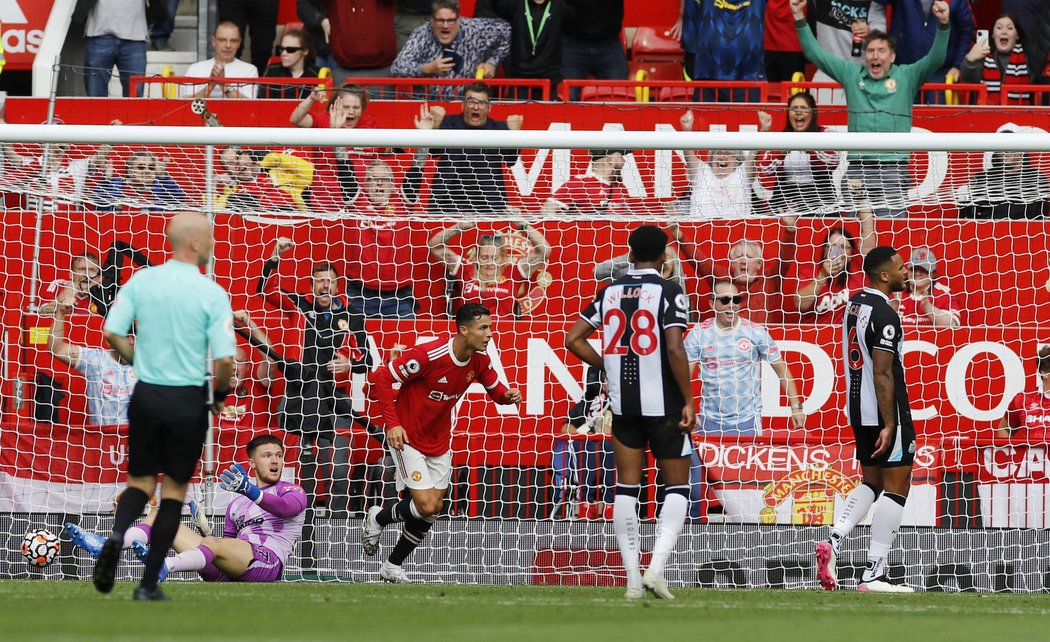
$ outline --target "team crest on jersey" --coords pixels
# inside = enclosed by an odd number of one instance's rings
[[[895,93],[897,89],[897,83],[895,79],[891,78],[885,82],[885,87],[888,93]]]
[[[411,475],[412,479],[414,482],[418,482],[422,479],[422,475],[420,471],[413,471]]]
[[[752,347],[750,340],[746,338],[741,338],[737,343],[737,349],[742,352],[749,352]]]
[[[475,376],[475,373],[472,369],[466,376],[466,383],[469,384],[472,382]]]

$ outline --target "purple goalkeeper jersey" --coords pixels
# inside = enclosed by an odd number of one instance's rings
[[[307,497],[301,486],[280,480],[273,486],[263,487],[259,505],[243,495],[237,495],[227,506],[224,533],[224,537],[234,537],[266,548],[274,552],[283,564],[287,562],[296,541],[301,535],[304,522]]]

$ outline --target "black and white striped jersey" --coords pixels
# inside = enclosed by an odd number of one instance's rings
[[[847,413],[852,427],[881,427],[885,424],[879,411],[875,389],[875,381],[872,356],[875,350],[883,350],[893,353],[894,402],[896,407],[895,425],[913,427],[902,361],[903,351],[902,325],[898,313],[892,308],[886,295],[877,290],[866,287],[851,297],[847,305],[843,323],[843,359],[848,381],[847,400]]]
[[[687,328],[688,299],[679,285],[661,277],[655,269],[632,270],[598,292],[595,299],[580,315],[585,321],[602,332],[602,351],[612,412],[617,415],[652,416],[679,416],[685,401],[671,370],[666,348],[665,330],[674,327]]]

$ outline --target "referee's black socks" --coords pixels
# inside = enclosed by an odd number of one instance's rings
[[[113,529],[110,538],[123,544],[125,532],[142,513],[149,500],[149,495],[140,489],[128,486],[121,495],[116,508]]]

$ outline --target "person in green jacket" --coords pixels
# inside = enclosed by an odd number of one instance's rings
[[[791,0],[791,10],[804,54],[815,65],[842,85],[847,100],[848,132],[911,132],[914,98],[925,79],[942,66],[946,55],[950,31],[948,3],[941,0],[933,2],[931,13],[940,23],[930,52],[917,62],[907,65],[895,65],[895,38],[881,31],[872,30],[863,41],[864,63],[860,64],[845,60],[821,48],[805,20],[806,0]],[[877,216],[905,216],[907,212],[907,190],[911,182],[908,170],[908,151],[877,152],[855,151],[848,154],[848,166],[844,180],[860,180],[866,186]],[[848,190],[842,189],[849,205]]]

